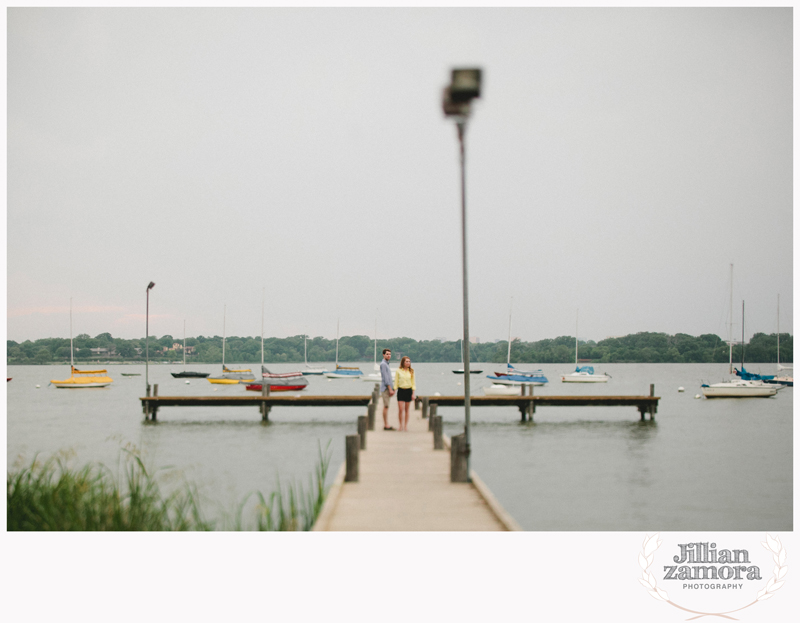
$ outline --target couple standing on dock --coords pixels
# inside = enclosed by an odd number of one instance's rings
[[[382,351],[383,359],[380,365],[380,373],[381,377],[380,390],[383,397],[383,410],[384,430],[395,430],[388,423],[388,410],[390,399],[395,393],[394,387],[397,387],[399,426],[399,431],[407,431],[410,403],[414,400],[416,388],[414,375],[409,356],[401,357],[400,368],[396,371],[393,385],[389,362],[391,355],[391,350],[387,348]]]

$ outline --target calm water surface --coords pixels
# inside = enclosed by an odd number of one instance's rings
[[[653,382],[661,399],[655,422],[641,422],[634,407],[539,407],[533,423],[521,424],[516,408],[472,407],[473,467],[515,519],[527,530],[792,531],[792,388],[786,388],[770,399],[695,399],[702,381],[715,382],[726,378],[727,364],[611,364],[595,368],[613,375],[606,385],[561,384],[559,377],[570,365],[542,365],[551,383],[534,391],[543,395],[642,395]],[[331,442],[330,483],[343,459],[345,435],[354,433],[356,417],[365,411],[358,407],[318,408],[273,408],[270,425],[262,425],[257,407],[162,408],[157,424],[145,424],[138,397],[144,395],[144,366],[108,365],[109,374],[115,381],[109,389],[73,391],[48,387],[49,380],[69,377],[68,366],[9,366],[7,394],[8,468],[31,462],[36,453],[43,457],[66,452],[75,466],[94,460],[116,469],[123,445],[133,444],[168,485],[185,479],[198,487],[206,514],[223,522],[251,491],[271,492],[279,481],[307,483],[318,461],[318,448]],[[204,380],[173,379],[170,374],[181,366],[150,365],[150,382],[159,384],[160,395],[245,394],[244,386],[214,386]],[[415,364],[419,394],[457,395],[463,391],[463,377],[451,373],[459,364]],[[309,377],[308,395],[370,394],[373,386],[368,382]],[[463,408],[440,408],[447,435],[457,434],[463,430]],[[479,364],[485,374],[472,376],[472,393],[479,396],[496,364]],[[271,364],[273,372],[296,370],[298,364]],[[217,373],[220,365],[198,365],[191,368]],[[123,377],[121,373],[141,372],[141,377]],[[365,373],[372,372],[372,364],[360,364]]]

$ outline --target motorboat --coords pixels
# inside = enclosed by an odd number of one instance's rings
[[[72,299],[70,299],[70,365],[71,373],[70,378],[63,380],[52,380],[49,382],[57,388],[68,388],[72,389],[89,388],[101,388],[109,386],[113,381],[107,374],[107,370],[103,369],[99,370],[79,370],[74,367],[73,340],[72,331]]]
[[[300,371],[285,373],[272,373],[262,365],[262,380],[251,383],[246,385],[246,390],[253,391],[262,391],[264,382],[268,384],[270,392],[291,391],[299,391],[305,389],[308,385],[308,381]]]

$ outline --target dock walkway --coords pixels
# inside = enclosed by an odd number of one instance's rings
[[[412,410],[407,432],[383,431],[382,402],[375,413],[375,430],[367,432],[367,447],[359,453],[359,482],[344,482],[345,468],[343,464],[313,530],[342,531],[499,531],[520,529],[516,523],[500,506],[473,471],[473,483],[450,483],[450,450],[433,450],[433,434],[428,431],[428,420],[423,418],[420,410]],[[389,424],[397,429],[398,423],[397,401],[393,399],[389,412]]]

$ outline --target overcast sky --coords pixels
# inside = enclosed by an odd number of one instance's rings
[[[224,305],[227,309],[227,335],[261,335],[262,293],[265,289],[265,335],[281,337],[305,333],[333,338],[340,318],[342,335],[373,334],[377,316],[379,337],[458,338],[462,324],[458,143],[454,126],[441,114],[440,97],[453,66],[482,66],[485,85],[466,134],[471,334],[487,341],[506,338],[513,295],[513,335],[527,341],[573,334],[578,309],[581,340],[646,331],[727,334],[731,262],[734,266],[734,333],[740,334],[741,300],[746,300],[746,332],[775,332],[779,293],[781,331],[792,331],[792,9],[8,9],[8,142],[7,287],[8,339],[69,337],[69,300],[74,299],[74,332],[130,338],[145,334],[145,289],[151,279],[150,334],[194,335],[222,335]]]

